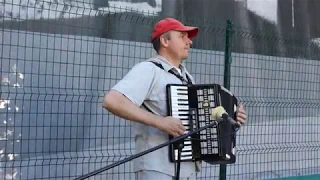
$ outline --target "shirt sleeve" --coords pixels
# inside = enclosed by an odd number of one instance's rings
[[[131,101],[135,104],[139,106],[149,97],[152,91],[152,87],[154,86],[155,72],[154,64],[145,62],[141,62],[134,66],[112,89],[117,91],[121,93],[125,96]]]

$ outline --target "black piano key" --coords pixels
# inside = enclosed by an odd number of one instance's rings
[[[186,103],[178,103],[178,106],[188,106],[190,104]]]
[[[176,100],[180,101],[188,101],[188,99],[184,99],[179,98],[179,99]]]

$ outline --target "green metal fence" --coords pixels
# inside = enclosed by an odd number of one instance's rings
[[[74,1],[59,1],[49,4],[45,1],[29,1],[22,4],[15,1],[1,3],[4,8],[1,18],[0,106],[0,179],[72,179],[104,167],[134,154],[134,141],[132,124],[111,114],[102,108],[101,104],[104,94],[120,79],[124,76],[133,65],[155,54],[149,41],[152,27],[161,17],[156,14],[147,14],[129,9],[113,8],[97,9],[82,2]],[[258,31],[234,26],[230,21],[221,23],[185,18],[181,18],[184,23],[200,27],[200,34],[194,41],[194,45],[186,65],[195,78],[197,83],[216,83],[223,84],[233,92],[245,106],[248,113],[248,123],[237,133],[237,163],[226,166],[215,166],[204,164],[201,172],[197,174],[197,179],[270,179],[320,174],[319,161],[319,94],[320,88],[319,84],[320,74],[319,47],[317,43],[290,37],[281,37],[270,31]],[[128,162],[112,169],[95,175],[91,179],[133,179],[132,164]],[[40,12],[43,16],[22,16],[28,12]],[[52,19],[48,14],[55,14]]]

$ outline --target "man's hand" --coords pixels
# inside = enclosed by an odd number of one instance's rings
[[[237,109],[237,111],[236,120],[239,125],[245,124],[247,117],[246,112],[242,104],[240,104]]]
[[[185,128],[182,123],[181,120],[174,118],[170,116],[169,116],[158,119],[157,118],[157,123],[156,127],[161,130],[175,137],[177,137],[183,135],[185,131]]]

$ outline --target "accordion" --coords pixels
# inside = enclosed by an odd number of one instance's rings
[[[236,98],[229,90],[218,84],[200,84],[196,85],[168,84],[166,88],[167,96],[167,105],[169,116],[180,119],[187,132],[203,127],[215,121],[211,115],[213,109],[218,106],[222,106],[226,111],[230,117],[235,118],[236,110],[238,103]],[[171,162],[184,161],[196,161],[201,160],[210,164],[230,164],[235,163],[236,160],[234,151],[236,142],[235,128],[229,123],[221,123],[221,122],[210,128],[207,128],[183,139],[183,145],[180,155],[178,159],[178,143],[169,144],[169,158]],[[169,139],[173,138],[170,134]]]

